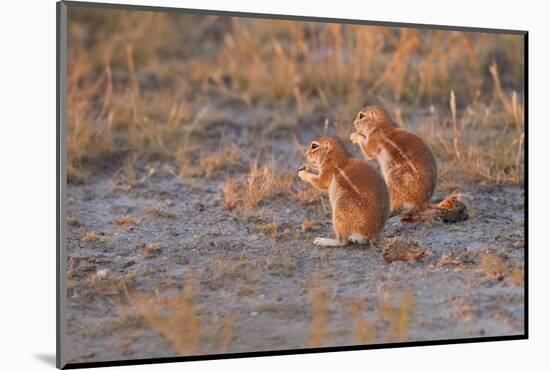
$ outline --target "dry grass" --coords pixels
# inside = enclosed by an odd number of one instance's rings
[[[355,344],[366,344],[375,342],[376,337],[376,331],[375,327],[372,322],[369,321],[364,318],[363,311],[366,307],[366,303],[356,299],[352,299],[348,304],[348,308],[354,318],[355,322]]]
[[[104,244],[107,242],[108,238],[103,234],[97,233],[94,231],[87,231],[82,235],[81,239],[82,241],[91,242],[96,242]]]
[[[256,289],[242,282],[239,282],[237,286],[236,292],[238,296],[250,296],[256,293]]]
[[[226,315],[219,325],[219,329],[215,333],[215,337],[219,338],[218,352],[222,353],[227,352],[230,345],[234,336],[235,325],[236,319],[235,314],[230,313]]]
[[[154,63],[155,56],[162,48],[161,43],[174,41],[174,30],[165,13],[130,13],[118,11],[99,13],[93,10],[71,10],[72,20],[69,29],[68,76],[68,178],[75,181],[84,181],[89,173],[84,165],[87,160],[108,154],[117,149],[130,149],[144,153],[168,154],[173,151],[186,129],[187,124],[193,121],[195,114],[185,102],[181,93],[169,94],[162,92],[152,94],[144,87],[143,72],[151,68],[145,64]],[[153,23],[155,31],[151,32]]]
[[[318,228],[318,224],[316,222],[306,219],[304,219],[301,223],[300,227],[303,233],[304,232],[305,233],[313,231],[317,229]]]
[[[67,217],[66,219],[67,225],[77,227],[77,226],[81,226],[80,221],[75,217]]]
[[[405,290],[399,298],[399,302],[396,306],[392,306],[388,296],[384,296],[380,303],[379,312],[390,324],[388,337],[388,341],[395,342],[403,342],[408,339],[408,335],[414,315],[415,307],[415,299],[411,290]]]
[[[477,316],[477,309],[474,301],[468,298],[464,297],[455,297],[453,300],[454,310],[453,314],[456,319],[460,321],[467,322],[474,320]]]
[[[139,225],[140,221],[139,219],[125,215],[117,217],[113,220],[113,224],[119,226],[132,226]]]
[[[217,151],[211,154],[207,154],[200,159],[199,165],[204,172],[204,177],[210,177],[215,172],[226,169],[230,166],[240,162],[239,161],[241,152],[236,146],[230,146],[228,147],[224,147]]]
[[[148,297],[141,295],[136,296],[135,301],[135,307],[137,312],[143,316],[149,326],[161,334],[173,347],[177,352],[183,355],[195,355],[200,353],[200,340],[204,333],[204,329],[201,321],[197,313],[195,298],[198,287],[193,283],[187,282],[182,295],[178,296],[158,297]]]
[[[513,284],[517,286],[524,286],[525,273],[523,267],[513,267],[511,271],[511,276]]]
[[[112,177],[112,190],[117,191],[124,191],[126,192],[131,190],[135,187],[143,184],[151,177],[156,174],[156,169],[154,167],[150,167],[146,174],[139,178],[137,177],[136,170],[136,166],[137,156],[132,152],[127,158],[125,162],[124,166],[114,173]]]
[[[518,94],[514,90],[510,96],[503,90],[499,74],[497,63],[494,60],[489,69],[492,78],[494,82],[494,92],[504,107],[507,116],[507,120],[517,126],[519,132],[523,132],[524,118],[524,104],[518,101]]]
[[[290,189],[291,198],[304,205],[311,204],[320,201],[322,194],[319,190],[316,189],[311,186],[306,186],[302,183],[297,185],[296,189]]]
[[[248,173],[243,181],[239,181],[233,178],[231,178],[226,181],[222,190],[226,207],[230,209],[239,209],[247,211],[260,204],[264,199],[278,195],[289,190],[293,175],[283,171],[276,166],[274,159],[270,159],[261,166],[258,160],[253,160],[250,165]]]
[[[278,241],[290,235],[290,229],[287,227],[281,226],[275,217],[272,222],[261,222],[254,228],[258,231],[270,237],[274,240]]]
[[[157,218],[163,218],[170,219],[175,218],[175,214],[165,209],[153,206],[147,206],[146,205],[145,210],[149,215],[154,217]]]
[[[211,153],[205,152],[198,154],[198,159],[193,160],[192,156],[184,146],[176,154],[176,158],[179,164],[179,174],[184,177],[203,177],[208,178],[217,172],[228,169],[239,164],[242,152],[236,145],[226,145],[223,143],[219,144],[220,149]]]
[[[457,107],[455,91],[451,90],[449,100],[451,129],[443,127],[437,115],[433,115],[430,121],[423,123],[420,127],[420,133],[431,144],[439,158],[445,160],[441,176],[446,188],[451,188],[455,185],[462,183],[464,179],[475,182],[488,183],[505,183],[518,184],[523,182],[524,168],[524,124],[523,103],[519,101],[518,94],[514,91],[509,95],[503,91],[499,78],[497,65],[493,63],[490,68],[494,86],[494,99],[488,103],[483,103],[476,99],[459,112]]]
[[[112,135],[113,113],[109,108],[112,91],[112,70],[107,65],[97,79],[89,80],[87,84],[79,84],[79,80],[84,78],[84,72],[81,65],[75,64],[69,72],[67,103],[68,108],[67,147],[67,172],[69,181],[82,182],[87,178],[88,173],[82,166],[82,162],[85,157],[95,158],[112,151]],[[93,101],[103,96],[100,109],[94,109]]]
[[[288,251],[274,246],[270,255],[266,258],[265,265],[266,268],[271,271],[280,272],[287,276],[291,275],[292,271],[294,271],[296,267],[296,262],[288,252]]]
[[[501,280],[505,277],[510,273],[510,269],[508,263],[500,256],[495,254],[489,253],[483,253],[481,260],[481,267],[484,274],[486,278],[491,279],[496,279]]]
[[[157,292],[151,296],[135,293],[128,294],[130,306],[119,309],[119,311],[137,318],[143,318],[146,324],[163,336],[180,355],[196,355],[204,352],[203,348],[208,345],[216,347],[219,353],[227,352],[233,339],[236,316],[231,312],[227,310],[225,315],[210,314],[203,309],[197,299],[200,286],[192,280],[186,280],[182,293],[177,295],[161,295]]]
[[[243,195],[242,190],[237,180],[233,178],[229,178],[225,183],[222,189],[224,201],[226,207],[231,210],[235,209],[243,204],[243,198],[242,200]]]
[[[502,280],[506,279],[512,284],[518,286],[522,286],[524,282],[524,269],[520,266],[513,266],[506,256],[494,252],[490,250],[485,250],[481,251],[465,251],[454,253],[450,255],[444,254],[439,260],[439,265],[443,267],[453,267],[455,271],[463,271],[463,267],[467,265],[473,266],[477,265],[480,271],[486,279],[493,280]],[[470,270],[468,273],[473,274],[475,270]],[[469,275],[469,280],[473,277]]]
[[[456,271],[461,271],[463,267],[469,265],[473,265],[478,263],[478,252],[469,250],[460,250],[454,251],[448,254],[444,254],[439,258],[438,265],[442,267],[452,267]]]
[[[122,296],[127,295],[129,290],[135,283],[137,276],[134,274],[120,274],[111,272],[107,270],[98,270],[95,274],[88,277],[86,281],[86,285],[91,293],[112,296]]]
[[[523,170],[523,41],[520,36],[388,28],[384,27],[231,18],[224,22],[209,16],[180,15],[173,17],[161,13],[116,11],[100,12],[87,9],[72,9],[69,32],[68,80],[68,174],[71,181],[84,182],[91,172],[89,164],[101,157],[120,150],[129,150],[144,157],[154,154],[178,159],[182,176],[210,176],[239,162],[239,153],[230,145],[218,145],[219,149],[194,151],[198,145],[191,136],[207,130],[206,123],[216,111],[215,102],[229,100],[242,102],[245,106],[242,120],[253,123],[267,107],[275,118],[261,123],[277,130],[295,129],[299,118],[318,114],[331,119],[340,135],[347,137],[356,111],[368,103],[382,104],[395,113],[398,122],[407,122],[411,112],[432,105],[435,112],[421,127],[421,132],[435,148],[439,158],[444,159],[443,169],[453,174],[460,167],[462,174],[444,179],[452,187],[463,174],[469,181],[521,183]],[[314,202],[315,196],[299,189],[294,195],[301,203]],[[454,93],[451,116],[443,112],[451,89]],[[243,201],[248,207],[258,199],[250,193]],[[453,128],[447,131],[446,118],[450,116]],[[208,32],[214,23],[219,28],[217,32]],[[239,200],[229,203],[233,209]],[[493,93],[487,92],[491,82]],[[127,182],[132,187],[132,175]]]
[[[314,348],[322,346],[326,341],[328,337],[327,329],[328,319],[327,296],[325,289],[319,287],[312,291],[310,295],[312,306],[312,322],[310,332],[309,346]]]
[[[125,165],[124,170],[126,178],[126,183],[128,188],[132,188],[133,187],[137,184],[137,180],[136,176],[135,169],[136,156],[132,154],[128,158]]]
[[[146,245],[144,244],[139,246],[138,248],[141,252],[142,256],[146,258],[150,258],[154,256],[159,254],[161,250],[159,242],[154,242]]]
[[[496,46],[497,39],[483,34],[470,35],[463,33],[435,31],[425,32],[410,29],[392,30],[382,27],[360,26],[272,21],[250,22],[234,19],[232,23],[233,32],[226,36],[216,65],[200,66],[202,78],[208,78],[204,70],[213,69],[223,76],[230,78],[230,92],[256,102],[262,100],[284,100],[295,104],[300,113],[311,109],[312,101],[317,101],[321,104],[340,102],[342,98],[354,100],[357,96],[389,94],[395,99],[407,98],[440,97],[446,86],[460,82],[468,93],[472,94],[481,87],[483,79],[483,64],[489,54]],[[220,78],[202,82],[222,91],[228,91],[227,84]],[[469,74],[457,73],[466,67]],[[407,59],[415,59],[417,63],[407,63]],[[384,48],[391,50],[390,54],[382,52]],[[246,70],[240,67],[247,64]]]
[[[209,276],[208,280],[210,288],[215,289],[225,286],[226,283],[233,280],[239,280],[240,283],[256,283],[260,276],[260,272],[256,263],[250,262],[243,253],[239,258],[234,258],[230,259],[219,257],[215,257],[211,259],[209,269]]]
[[[430,255],[428,250],[417,242],[411,239],[400,236],[399,237],[387,238],[383,240],[382,245],[383,256],[386,262],[390,263],[396,261],[404,261],[411,262],[419,260]]]

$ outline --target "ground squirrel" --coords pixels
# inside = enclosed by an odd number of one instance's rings
[[[333,229],[338,239],[322,238],[316,238],[313,243],[318,246],[344,246],[351,242],[359,243],[376,242],[379,238],[390,213],[389,193],[383,178],[377,171],[364,161],[354,158],[337,138],[324,136],[314,140],[306,151],[305,155],[307,159],[316,169],[309,165],[303,166],[298,170],[299,177],[322,191],[328,191],[332,212]]]
[[[417,222],[441,216],[445,219],[445,215],[452,211],[459,210],[463,216],[458,216],[459,220],[464,217],[465,206],[460,200],[460,194],[453,194],[437,204],[429,204],[430,200],[435,190],[437,178],[437,167],[435,158],[429,146],[417,135],[407,130],[398,127],[388,112],[379,106],[371,106],[360,110],[354,122],[356,132],[352,133],[350,138],[353,143],[358,145],[367,160],[377,159],[390,193],[391,209],[391,216],[407,211],[400,219],[405,222]],[[453,221],[452,216],[446,221]]]

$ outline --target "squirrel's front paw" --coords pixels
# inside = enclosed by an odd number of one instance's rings
[[[351,140],[353,144],[357,144],[361,141],[362,137],[361,135],[356,132],[353,132],[350,136],[350,140]]]
[[[299,177],[304,181],[309,182],[311,178],[311,176],[316,177],[318,177],[320,172],[318,168],[314,165],[309,164],[305,164],[300,167],[297,172]]]
[[[301,180],[306,181],[306,179],[308,175],[308,171],[306,167],[307,166],[302,166],[298,171],[298,175]]]

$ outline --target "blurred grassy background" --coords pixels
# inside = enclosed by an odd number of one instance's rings
[[[524,81],[523,36],[513,35],[382,27],[148,12],[69,8],[68,84],[68,175],[71,182],[85,182],[90,173],[88,165],[98,158],[120,151],[128,151],[143,158],[153,155],[179,160],[181,167],[191,164],[185,154],[193,150],[189,134],[208,127],[208,121],[225,120],[265,125],[265,136],[281,130],[299,130],[329,120],[341,137],[348,138],[354,116],[365,105],[380,104],[392,113],[399,124],[418,132],[431,144],[438,158],[443,186],[451,188],[465,181],[488,183],[521,183],[523,179],[523,91]],[[219,158],[231,156],[232,149],[228,147],[210,159],[216,171]],[[220,107],[235,106],[233,119]]]

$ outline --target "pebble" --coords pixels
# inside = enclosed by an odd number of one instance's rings
[[[108,270],[109,269],[101,269],[97,271],[96,274],[98,277],[103,278],[107,276]]]

